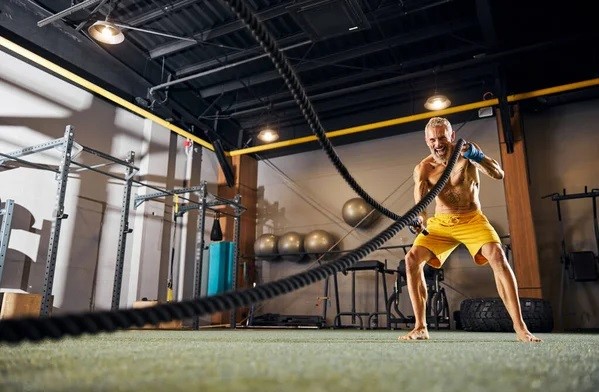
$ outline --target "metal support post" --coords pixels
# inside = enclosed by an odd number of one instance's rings
[[[14,206],[14,200],[8,198],[5,203],[4,209],[0,210],[0,214],[2,217],[2,222],[0,226],[0,283],[2,279],[4,263],[10,237],[12,218]]]
[[[235,215],[234,218],[234,229],[233,240],[234,244],[233,251],[233,267],[231,272],[232,276],[232,290],[235,291],[237,290],[237,272],[239,257],[239,246],[240,224],[240,213],[241,215],[240,202],[241,197],[238,193],[234,198],[235,205],[234,208]],[[236,326],[236,318],[237,308],[232,308],[230,315],[230,327],[234,329]]]
[[[198,223],[196,235],[196,252],[195,257],[194,278],[193,287],[194,299],[199,299],[201,296],[201,284],[203,264],[204,242],[204,233],[206,210],[206,196],[207,198],[206,182],[202,182],[199,193],[200,199],[198,207],[199,211]],[[193,323],[193,329],[199,329],[199,318],[195,317]]]
[[[64,204],[68,175],[71,159],[71,153],[74,137],[74,128],[69,124],[65,130],[62,147],[62,155],[58,173],[56,175],[56,179],[58,183],[55,203],[54,214],[51,229],[46,264],[46,268],[40,312],[40,316],[49,316],[52,305],[51,300],[57,253],[61,224],[62,220],[68,217],[64,212]]]
[[[116,310],[119,308],[124,264],[124,259],[126,247],[127,235],[133,231],[129,227],[129,221],[130,199],[132,187],[132,178],[137,169],[133,166],[135,153],[133,151],[129,151],[126,161],[128,165],[126,171],[126,181],[124,187],[122,200],[121,217],[117,255],[113,288],[111,310]]]

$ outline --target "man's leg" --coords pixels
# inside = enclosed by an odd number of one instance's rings
[[[407,334],[399,337],[400,340],[424,340],[429,339],[429,335],[426,323],[426,310],[427,292],[424,274],[424,266],[427,261],[434,257],[434,254],[426,248],[419,246],[413,246],[405,257],[406,268],[406,274],[408,290],[415,318],[415,324],[413,330]]]
[[[487,243],[481,248],[480,252],[488,261],[493,271],[498,292],[513,322],[514,327],[518,340],[528,342],[538,342],[542,341],[530,333],[523,319],[517,289],[517,283],[511,267],[508,263],[502,248],[499,243]]]

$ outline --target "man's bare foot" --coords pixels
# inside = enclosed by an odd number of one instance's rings
[[[411,340],[427,340],[429,339],[429,335],[428,331],[426,327],[422,328],[414,328],[412,331],[405,335],[399,337],[398,340],[408,341]]]
[[[518,341],[525,342],[542,342],[542,340],[538,338],[531,333],[526,329],[518,332],[516,332]]]

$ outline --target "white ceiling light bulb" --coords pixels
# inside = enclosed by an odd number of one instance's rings
[[[432,111],[445,109],[451,105],[451,101],[444,95],[435,93],[435,94],[427,99],[424,105],[425,108]]]
[[[102,30],[102,34],[106,39],[110,39],[113,35],[112,31],[107,27],[105,26]]]
[[[267,127],[267,128],[264,129],[260,131],[257,137],[261,140],[268,143],[278,140],[279,136],[278,132],[277,131]]]
[[[88,28],[88,32],[92,38],[103,43],[112,45],[120,43],[124,41],[124,36],[122,32],[118,26],[108,21],[97,21],[92,25]]]

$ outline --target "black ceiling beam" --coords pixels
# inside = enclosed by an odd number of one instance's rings
[[[195,72],[199,72],[214,67],[220,66],[223,64],[239,60],[252,55],[259,55],[256,59],[261,58],[266,56],[263,49],[259,44],[251,48],[237,52],[225,55],[219,58],[193,64],[180,68],[175,71],[175,75],[179,77]],[[307,44],[311,42],[305,33],[298,33],[279,40],[277,42],[282,51],[297,47],[298,44]]]
[[[471,26],[471,22],[467,21],[462,21],[454,23],[449,23],[442,26],[437,26],[426,28],[416,32],[401,35],[387,39],[371,43],[333,54],[299,64],[294,66],[295,72],[303,72],[349,60],[380,51],[389,49],[390,47],[412,43],[429,39],[454,32]],[[213,86],[200,90],[201,97],[208,97],[240,89],[280,78],[280,74],[276,71],[270,71],[261,74]]]
[[[37,22],[37,27],[43,27],[53,22],[63,19],[63,18],[88,7],[91,7],[102,0],[86,0],[82,2],[74,5],[68,8],[53,14]]]
[[[497,40],[497,36],[492,13],[491,6],[489,3],[489,0],[476,0],[476,9],[480,27],[486,44],[488,48],[493,49],[496,47]]]
[[[151,59],[155,59],[163,56],[167,56],[199,44],[204,41],[216,38],[246,28],[242,20],[236,20],[213,28],[207,29],[191,36],[199,42],[195,43],[186,41],[179,41],[167,44],[154,49],[149,52]],[[287,13],[286,7],[292,4],[292,2],[288,2],[281,5],[256,13],[257,18],[261,21],[263,21],[281,16]]]
[[[127,25],[134,26],[138,26],[143,25],[154,20],[165,16],[169,13],[177,10],[185,8],[193,4],[205,0],[182,0],[172,3],[168,4],[159,8],[152,10],[140,15],[121,22]]]

